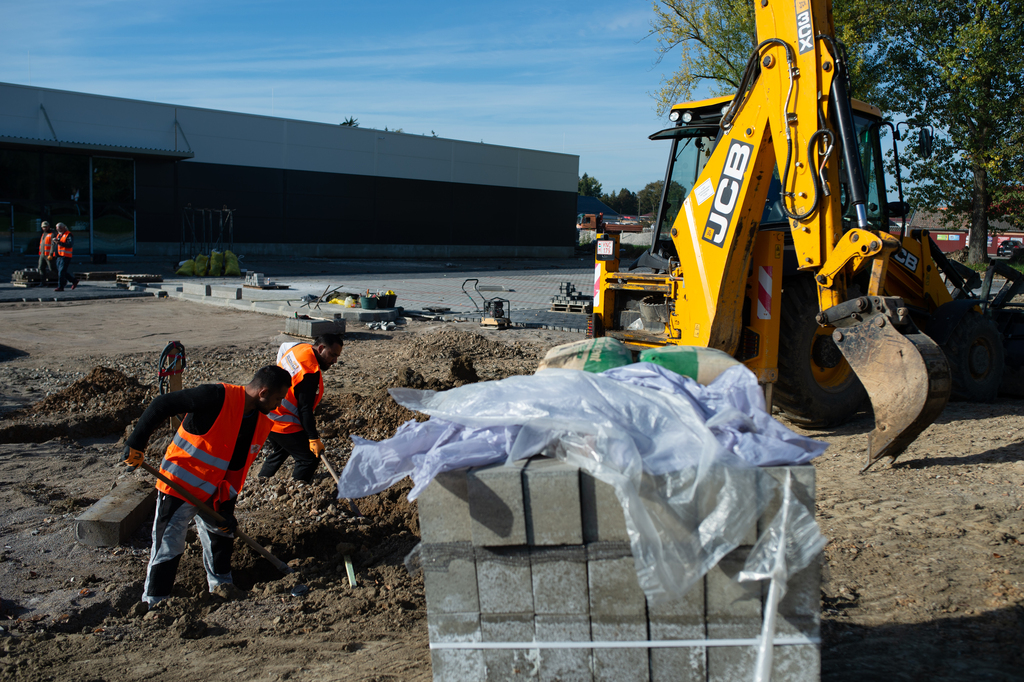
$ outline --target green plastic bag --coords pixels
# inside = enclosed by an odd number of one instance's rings
[[[224,276],[231,276],[240,277],[241,273],[238,258],[232,251],[226,250],[224,254]]]
[[[224,270],[224,254],[221,252],[215,250],[211,251],[209,267],[207,275],[209,276],[220,277]]]
[[[207,275],[209,264],[209,257],[203,254],[198,254],[195,258],[195,275],[198,277],[203,277]]]
[[[690,377],[703,385],[709,384],[725,370],[742,363],[723,351],[711,348],[688,346],[667,346],[648,349],[640,353],[639,361],[657,364],[678,374]]]
[[[195,275],[195,264],[194,260],[190,259],[180,263],[175,275],[184,276],[188,276],[190,277]]]
[[[616,367],[633,363],[632,352],[619,340],[607,336],[595,339],[587,339],[558,346],[550,349],[539,364],[537,371],[552,368],[576,369],[594,373],[598,373]]]

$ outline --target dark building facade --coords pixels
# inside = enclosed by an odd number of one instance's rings
[[[0,232],[9,231],[14,254],[35,249],[40,221],[65,222],[76,235],[76,252],[115,255],[178,255],[184,250],[233,243],[236,252],[260,255],[350,257],[552,257],[571,255],[574,247],[578,156],[373,130],[158,104],[0,83]]]

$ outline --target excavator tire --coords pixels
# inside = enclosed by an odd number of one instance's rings
[[[867,402],[867,392],[831,338],[832,328],[821,328],[814,319],[818,306],[816,286],[810,277],[797,276],[786,279],[783,285],[779,357],[779,378],[773,391],[773,402],[793,423],[806,428],[822,428],[834,426],[848,421]]]
[[[975,311],[971,311],[965,315],[942,347],[949,365],[952,383],[951,399],[976,402],[991,402],[997,398],[1004,373],[1004,352],[1001,336],[993,320]]]

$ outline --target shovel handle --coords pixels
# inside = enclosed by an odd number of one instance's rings
[[[327,459],[323,452],[320,457],[328,471],[338,485],[340,485],[340,481],[338,476],[334,469]],[[351,511],[357,516],[361,517],[362,515],[358,508],[356,506],[353,500],[348,500]]]
[[[218,523],[222,523],[226,520],[220,515],[185,489],[159,472],[156,468],[143,461],[140,466],[147,471],[182,495],[189,502],[206,515]],[[273,555],[248,535],[236,527],[234,534],[241,539],[262,557],[266,559],[284,574],[294,573],[293,569]]]

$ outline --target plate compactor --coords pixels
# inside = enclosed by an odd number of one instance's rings
[[[473,303],[475,310],[483,313],[480,326],[501,329],[509,328],[510,324],[508,313],[510,305],[508,300],[500,297],[486,298],[479,290],[479,280],[474,277],[463,282],[462,289]],[[473,282],[473,289],[482,302],[482,309],[470,292],[465,287],[469,282]]]

